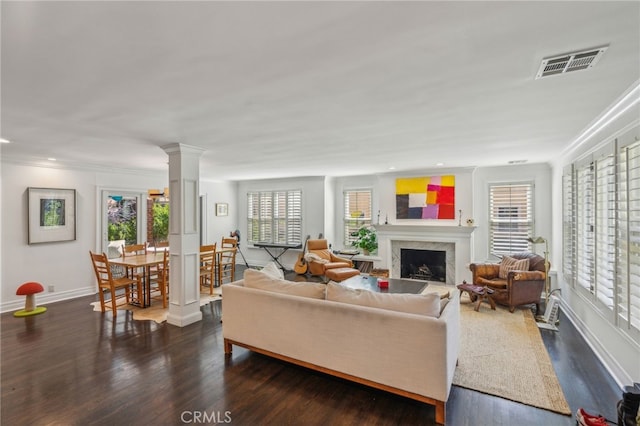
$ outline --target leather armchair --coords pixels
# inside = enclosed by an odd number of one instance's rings
[[[509,307],[510,312],[514,312],[516,306],[535,303],[536,305],[536,314],[539,311],[541,295],[545,284],[546,275],[544,258],[534,253],[526,252],[508,255],[516,259],[529,259],[529,270],[525,271],[518,270],[514,271],[509,271],[506,279],[499,278],[500,264],[484,263],[474,263],[470,264],[470,268],[473,278],[473,284],[481,286],[486,286],[494,290],[492,297],[495,302]]]
[[[307,241],[307,249],[308,251],[305,257],[306,262],[307,260],[309,272],[313,275],[323,276],[328,269],[343,268],[352,268],[353,264],[351,260],[334,255],[328,247],[327,239],[321,239],[311,240],[311,239]]]

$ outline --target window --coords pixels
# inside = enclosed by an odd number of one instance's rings
[[[591,292],[594,290],[593,285],[594,259],[594,222],[595,224],[593,200],[594,170],[592,161],[585,164],[578,166],[576,178],[577,202],[576,210],[577,218],[576,222],[577,228],[576,263],[577,272],[576,281],[577,285]]]
[[[344,226],[344,237],[343,239],[345,247],[349,247],[355,239],[353,235],[357,230],[364,226],[372,225],[372,190],[362,189],[360,190],[350,190],[344,191],[344,214],[343,218]]]
[[[533,235],[533,183],[512,183],[508,184],[489,184],[489,202],[490,212],[489,216],[490,248],[490,254],[502,255],[529,250],[530,246],[527,239]]]
[[[621,141],[616,140],[604,146],[590,156],[572,165],[573,172],[566,171],[562,181],[565,188],[563,214],[564,278],[582,295],[600,312],[615,325],[636,341],[640,343],[640,143],[632,136]],[[568,197],[566,190],[574,188],[572,197]]]
[[[298,190],[285,190],[281,191],[273,191],[251,192],[247,193],[247,205],[248,243],[261,242],[277,244],[298,244],[302,242],[302,192]]]
[[[573,225],[574,221],[575,191],[574,184],[575,178],[573,165],[569,165],[564,171],[563,176],[563,263],[563,274],[568,283],[573,287],[575,284],[575,266],[573,256],[576,245],[576,229]]]
[[[618,204],[618,210],[616,241],[616,292],[617,320],[620,327],[627,330],[636,337],[636,341],[640,341],[640,141],[619,148],[617,188]]]
[[[613,293],[615,282],[615,223],[616,219],[615,212],[615,161],[613,152],[604,155],[595,161],[595,276],[594,274],[595,284],[594,294],[599,302],[605,305],[610,311],[613,307]]]

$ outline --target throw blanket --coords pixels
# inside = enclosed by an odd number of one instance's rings
[[[328,260],[323,258],[314,253],[307,253],[304,255],[304,259],[308,262],[313,261],[320,263],[327,263],[330,261]]]

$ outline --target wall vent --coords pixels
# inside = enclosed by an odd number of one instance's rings
[[[538,71],[536,75],[536,79],[576,71],[586,70],[591,68],[597,64],[601,57],[608,48],[609,45],[590,49],[547,58],[543,59]]]

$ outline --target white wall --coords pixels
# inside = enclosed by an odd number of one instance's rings
[[[365,176],[359,176],[339,177],[333,179],[334,186],[331,201],[335,208],[331,212],[334,227],[330,232],[333,238],[329,240],[332,244],[332,247],[336,249],[345,248],[349,249],[353,247],[344,247],[343,234],[343,230],[344,220],[343,215],[345,210],[344,201],[344,191],[362,189],[372,189],[372,220],[375,224],[379,207],[379,180],[378,176],[370,175]]]
[[[373,189],[372,207],[373,223],[378,225],[378,213],[380,211],[379,224],[384,224],[386,220],[390,224],[397,224],[418,226],[445,225],[457,226],[459,222],[458,217],[458,210],[462,210],[462,222],[466,227],[466,219],[473,217],[472,200],[472,169],[467,168],[447,169],[432,169],[418,170],[402,173],[393,173],[378,175],[354,176],[335,178],[335,189],[334,198],[335,208],[334,212],[336,247],[342,247],[342,233],[344,205],[343,194],[345,190],[362,189]],[[395,186],[396,178],[403,177],[438,176],[443,175],[455,175],[455,198],[456,218],[451,220],[396,219],[396,205]]]
[[[333,246],[340,247],[340,244],[335,243],[340,241],[340,234],[336,234],[336,230],[339,229],[338,221],[342,220],[336,217],[335,212],[340,209],[336,203],[336,190],[337,186],[335,177],[326,177],[324,183],[324,203],[325,201],[324,210],[324,236],[328,241],[333,242]],[[319,235],[311,235],[311,238],[317,238]]]
[[[149,188],[166,187],[167,176],[146,176],[116,172],[112,174],[106,173],[31,166],[3,163],[1,171],[1,197],[2,213],[1,224],[2,268],[0,276],[1,299],[0,312],[23,308],[25,298],[15,295],[16,288],[25,281],[38,281],[45,287],[45,293],[37,294],[37,303],[41,304],[96,293],[96,287],[89,255],[89,250],[96,251],[100,245],[98,227],[98,187],[139,190]],[[76,240],[72,241],[29,245],[27,238],[27,187],[64,188],[76,190]],[[50,285],[55,287],[53,294],[46,291]]]
[[[238,186],[237,182],[224,181],[226,182],[200,180],[200,195],[205,197],[207,204],[205,225],[206,223],[206,235],[204,244],[220,243],[223,236],[227,237],[233,230],[239,229],[239,216],[241,215],[238,204]],[[216,216],[216,203],[228,203],[228,216]]]
[[[590,300],[567,283],[562,273],[562,268],[559,268],[557,281],[562,293],[562,310],[571,320],[620,385],[629,385],[633,382],[640,382],[640,345],[611,323]],[[552,180],[553,184],[553,245],[551,249],[553,262],[560,265],[562,245],[562,196],[562,178],[563,168],[585,154],[591,152],[609,141],[619,136],[640,138],[639,109],[637,104],[599,131],[586,138],[572,150],[567,152],[553,164]]]
[[[0,249],[4,254],[0,261],[4,268],[0,269],[1,312],[22,308],[24,302],[23,298],[15,295],[15,291],[20,284],[26,281],[39,281],[47,289],[52,284],[56,290],[52,293],[46,292],[36,296],[39,304],[96,293],[95,282],[88,252],[100,250],[100,189],[126,190],[145,193],[150,188],[163,188],[167,186],[167,175],[147,175],[117,172],[112,173],[29,166],[8,163],[1,166],[2,228]],[[76,241],[27,245],[27,201],[26,192],[28,187],[43,187],[76,189],[77,204],[76,221]],[[237,183],[201,181],[200,186],[201,195],[207,195],[207,242],[214,242],[238,227]],[[215,216],[215,203],[229,203],[229,216]]]

